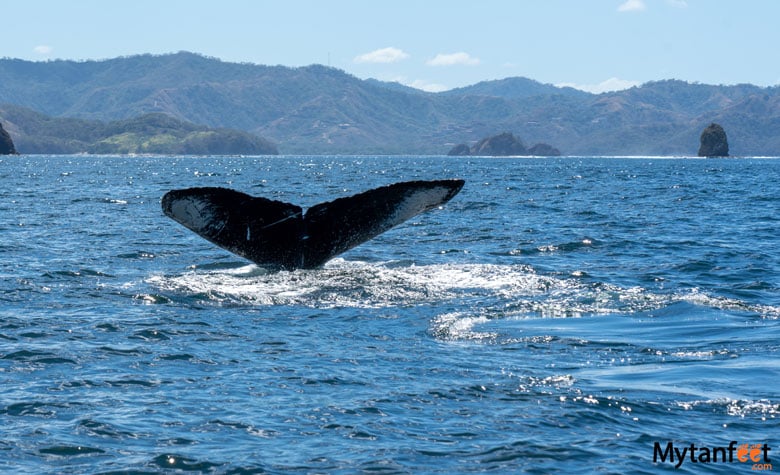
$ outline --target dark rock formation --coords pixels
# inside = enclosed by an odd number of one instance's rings
[[[486,138],[481,140],[471,149],[472,155],[499,156],[526,155],[527,151],[525,146],[520,139],[516,138],[513,134],[505,132],[498,135]]]
[[[458,145],[457,145],[448,152],[448,155],[453,156],[467,156],[471,154],[471,151],[467,144],[460,144]]]
[[[548,144],[544,143],[538,143],[528,149],[528,155],[537,156],[560,156],[561,152],[556,148]]]
[[[18,154],[15,148],[11,138],[7,131],[2,127],[2,124],[0,124],[0,155]]]
[[[541,143],[535,145],[530,148],[526,148],[522,141],[509,132],[505,132],[500,134],[483,139],[473,146],[469,148],[466,144],[460,144],[451,149],[447,154],[451,156],[467,156],[471,155],[484,156],[526,156],[530,155],[545,156],[559,156],[561,151],[547,144]]]
[[[712,123],[705,128],[701,134],[700,141],[700,147],[698,153],[698,157],[725,157],[729,156],[729,148],[726,134],[722,126],[716,123]]]

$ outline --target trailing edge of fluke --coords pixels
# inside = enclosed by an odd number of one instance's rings
[[[443,204],[455,196],[465,184],[463,179],[401,182],[373,189],[354,195],[315,205],[305,212],[297,205],[253,196],[227,188],[209,187],[172,190],[163,195],[161,203],[164,214],[215,244],[263,267],[276,269],[317,268],[332,258],[380,234],[418,214]]]

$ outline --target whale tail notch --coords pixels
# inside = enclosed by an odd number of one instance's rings
[[[172,190],[163,196],[161,203],[164,214],[211,242],[263,267],[290,270],[298,268],[317,268],[332,258],[384,232],[416,215],[447,202],[459,192],[465,182],[461,180],[436,180],[403,182],[377,188],[354,195],[315,205],[305,212],[296,205],[254,196],[230,189],[213,187]]]

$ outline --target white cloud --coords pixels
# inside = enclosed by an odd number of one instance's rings
[[[39,45],[33,48],[33,52],[40,55],[48,55],[52,53],[54,49],[50,46],[46,45]]]
[[[446,54],[438,54],[433,58],[427,61],[426,64],[430,66],[441,66],[464,65],[472,66],[480,64],[479,58],[471,57],[468,53],[462,52],[456,52],[458,53]]]
[[[643,0],[627,0],[618,7],[618,11],[621,12],[642,11],[646,9],[646,6]]]
[[[424,80],[418,79],[410,81],[408,77],[404,76],[395,76],[395,77],[380,79],[389,82],[394,82],[409,87],[428,92],[442,92],[451,89],[451,87],[438,83],[435,83]]]
[[[586,84],[564,83],[555,84],[558,87],[570,87],[595,94],[624,90],[633,87],[638,86],[642,83],[638,81],[625,80],[613,77],[597,84]]]
[[[401,49],[391,47],[379,49],[358,56],[354,58],[354,63],[393,63],[401,61],[408,58],[410,56]]]
[[[410,87],[428,92],[441,92],[451,89],[443,84],[436,83],[432,83],[417,79],[409,83],[404,84]]]

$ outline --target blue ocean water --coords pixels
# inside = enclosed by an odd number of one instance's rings
[[[721,447],[730,443],[767,444],[770,461],[780,467],[780,159],[607,158],[493,158],[332,156],[228,157],[20,156],[0,160],[0,471],[10,473],[653,473],[664,470],[686,473],[754,472],[752,462],[694,459],[659,460],[655,447]],[[171,188],[224,185],[252,194],[308,206],[400,180],[466,178],[463,191],[443,207],[419,216],[328,263],[323,269],[269,273],[207,242],[161,214],[160,197]]]

